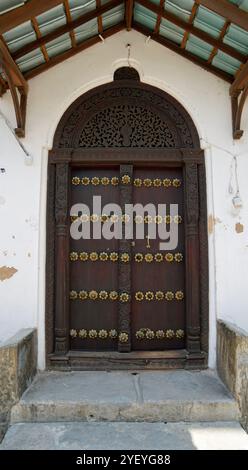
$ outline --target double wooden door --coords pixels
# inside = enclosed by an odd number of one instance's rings
[[[82,203],[89,208],[89,212],[84,209],[79,212],[71,215],[71,224],[80,217],[81,229],[85,223],[90,223],[90,239],[70,239],[69,267],[70,277],[70,349],[86,351],[117,351],[121,352],[159,350],[172,350],[185,348],[185,331],[186,327],[185,304],[184,219],[183,174],[181,167],[149,166],[144,167],[131,165],[105,166],[97,165],[93,167],[73,167],[71,175],[71,206]],[[167,204],[167,212],[163,217],[145,212],[141,215],[133,214],[134,230],[132,239],[100,238],[93,238],[94,223],[102,226],[107,221],[115,225],[122,218],[122,230],[124,234],[125,223],[130,222],[125,211],[125,204],[154,204],[155,208],[160,204]],[[150,237],[148,229],[151,222],[155,222],[157,230],[159,225],[164,224],[168,232],[173,223],[178,227],[178,244],[174,250],[161,250],[158,229],[155,239]],[[122,214],[113,212],[106,214],[102,211],[94,212],[93,196],[101,196],[102,209],[106,204],[118,204]],[[136,236],[137,226],[144,223],[144,237],[140,239]],[[169,204],[178,204],[178,214],[171,216],[169,208]]]

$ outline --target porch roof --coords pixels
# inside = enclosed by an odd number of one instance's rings
[[[17,88],[22,94],[26,93],[28,80],[62,61],[123,29],[134,29],[140,32],[230,83],[232,95],[241,93],[248,84],[248,0],[77,0],[1,0],[0,5],[0,96],[9,88]],[[18,108],[18,98],[14,97],[14,102]]]

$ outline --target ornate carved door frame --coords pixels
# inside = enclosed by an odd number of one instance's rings
[[[121,80],[119,76],[115,82],[99,87],[85,94],[69,107],[59,123],[54,140],[54,145],[49,155],[48,178],[46,286],[46,343],[47,365],[53,367],[88,369],[166,368],[181,367],[193,368],[206,366],[208,349],[208,252],[206,222],[207,218],[206,201],[206,189],[204,155],[200,147],[196,129],[190,117],[177,101],[162,91],[134,80]],[[69,351],[69,288],[68,284],[69,230],[68,212],[69,208],[70,172],[73,166],[104,164],[132,165],[183,166],[185,197],[185,240],[186,316],[186,350],[123,353],[119,352],[94,353]],[[129,250],[124,239],[125,251]]]

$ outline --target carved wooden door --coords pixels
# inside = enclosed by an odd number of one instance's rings
[[[121,352],[128,352],[132,350],[160,350],[184,348],[185,313],[184,262],[184,232],[182,168],[146,167],[134,167],[130,165],[121,165],[117,167],[106,167],[96,166],[92,168],[85,167],[72,170],[71,205],[82,203],[89,207],[89,212],[84,210],[72,215],[72,221],[81,218],[81,228],[90,220],[90,239],[70,240],[70,332],[71,350],[117,350]],[[114,224],[121,216],[123,235],[125,219],[129,216],[124,212],[127,203],[145,205],[153,203],[156,213],[152,214],[146,212],[142,214],[134,213],[134,230],[132,239],[119,239],[93,238],[93,231],[97,223],[101,222],[100,227],[109,217]],[[172,224],[177,224],[179,236],[177,248],[170,251],[161,250],[158,234],[158,225],[164,225],[168,230]],[[101,196],[101,206],[108,204],[118,204],[121,208],[121,214],[106,215],[93,209],[93,196]],[[157,214],[158,204],[167,204],[167,213],[163,216]],[[169,204],[178,204],[178,215],[170,216]],[[155,222],[156,238],[149,238],[149,226]],[[137,229],[144,222],[144,237],[139,240]]]

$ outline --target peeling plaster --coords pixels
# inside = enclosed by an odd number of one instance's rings
[[[208,218],[208,231],[209,235],[213,233],[214,229],[214,227],[217,223],[221,223],[222,221],[218,218],[213,217],[213,216],[211,213]]]
[[[19,271],[16,268],[12,267],[2,266],[4,267],[0,267],[0,281],[3,281],[9,279],[17,273]]]
[[[235,228],[236,232],[239,234],[243,232],[244,230],[244,225],[240,223],[236,223]]]

